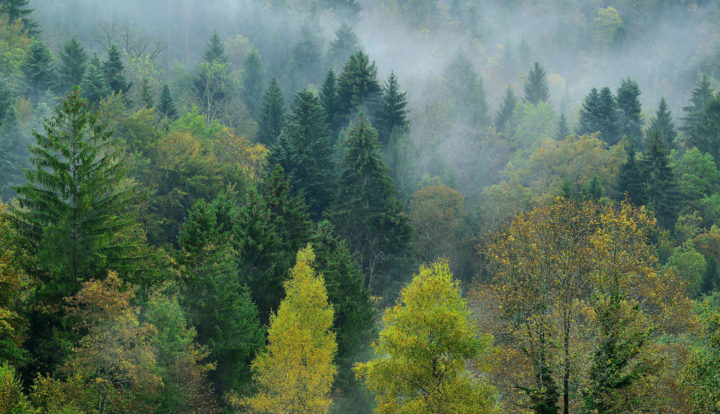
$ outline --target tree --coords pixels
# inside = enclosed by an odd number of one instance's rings
[[[408,127],[407,112],[407,94],[400,91],[397,78],[392,71],[386,83],[383,88],[383,94],[375,117],[377,126],[379,141],[381,145],[386,146],[389,144],[393,133],[406,131]]]
[[[32,413],[36,412],[28,400],[27,396],[23,392],[22,382],[14,367],[4,360],[0,365],[0,412],[5,413]]]
[[[718,264],[715,255],[712,255],[707,258],[706,263],[706,267],[703,275],[702,284],[701,290],[703,294],[708,294],[717,289],[720,285],[718,282],[720,278],[720,274],[718,272]]]
[[[667,148],[671,149],[676,147],[675,139],[677,135],[673,121],[671,111],[670,111],[664,98],[661,98],[658,108],[654,117],[651,118],[648,130],[648,134],[655,130],[658,130],[665,142]]]
[[[264,71],[261,59],[257,51],[253,50],[246,56],[242,81],[243,89],[243,97],[252,115],[256,115],[260,109],[264,83]]]
[[[495,127],[498,132],[503,132],[512,118],[513,112],[517,103],[517,99],[512,89],[512,87],[508,86],[500,108],[497,114],[495,121]]]
[[[341,70],[344,63],[347,62],[351,55],[360,51],[361,47],[358,38],[350,26],[343,22],[335,32],[335,38],[329,45],[327,60],[331,70]]]
[[[257,137],[258,142],[268,147],[274,144],[281,131],[285,116],[284,103],[282,92],[276,78],[273,77],[269,87],[263,97],[262,105],[259,117],[259,127]]]
[[[541,65],[536,61],[528,74],[528,76],[524,85],[525,99],[528,102],[532,104],[537,104],[540,102],[547,102],[549,99],[549,86],[545,72]]]
[[[254,412],[283,413],[289,412],[306,413],[327,413],[332,402],[329,395],[337,369],[333,362],[337,348],[336,334],[331,331],[334,312],[328,298],[323,276],[313,271],[314,253],[309,245],[298,252],[296,263],[292,270],[290,279],[284,284],[286,295],[276,313],[271,316],[267,350],[258,355],[251,366],[260,391],[252,397],[240,399],[239,403]]]
[[[720,310],[717,294],[706,298],[700,304],[698,314],[701,328],[696,343],[693,347],[690,359],[683,373],[683,382],[691,391],[690,403],[695,412],[702,413],[711,413],[717,410],[717,403],[720,398]]]
[[[716,163],[720,163],[720,117],[720,92],[716,95],[712,95],[704,104],[703,108],[694,118],[693,127],[686,130],[686,143],[691,147],[696,147],[703,153],[709,153],[715,159]]]
[[[159,113],[171,120],[175,120],[178,116],[177,110],[173,99],[167,84],[164,84],[157,109],[158,113]]]
[[[483,82],[482,78],[478,75],[474,68],[472,63],[464,53],[459,52],[450,62],[443,73],[443,76],[446,83],[448,96],[453,105],[459,120],[466,123],[472,128],[477,130],[486,126],[489,122],[487,113],[488,109]]]
[[[119,49],[113,44],[108,51],[108,59],[103,64],[103,70],[105,74],[108,86],[113,93],[118,93],[127,92],[130,86],[127,81],[123,73],[124,67]]]
[[[139,87],[140,89],[139,100],[135,103],[142,108],[147,108],[145,109],[153,108],[155,105],[153,95],[152,87],[150,83],[150,79],[144,76],[140,81]]]
[[[29,153],[27,149],[27,141],[23,132],[17,120],[16,112],[15,108],[11,107],[6,111],[5,117],[0,125],[0,176],[4,177],[0,185],[0,199],[8,201],[16,195],[13,187],[24,184],[24,179],[23,168],[29,167],[28,163]]]
[[[421,266],[419,272],[402,291],[396,305],[385,313],[378,343],[374,345],[376,358],[366,363],[355,365],[357,374],[363,377],[368,387],[377,394],[376,399],[378,403],[375,413],[493,413],[495,403],[494,390],[491,386],[470,373],[466,367],[467,362],[488,353],[492,339],[491,335],[481,335],[471,316],[470,310],[460,293],[459,285],[453,278],[448,262],[442,260],[427,266]]]
[[[296,42],[291,51],[291,58],[286,69],[286,74],[290,78],[292,90],[297,90],[306,88],[310,83],[316,83],[321,75],[322,65],[322,52],[320,44],[320,39],[317,37],[316,32],[309,24],[305,24],[301,29]]]
[[[560,117],[555,130],[554,138],[559,141],[565,139],[569,134],[570,136],[570,131],[565,114],[563,113]]]
[[[353,54],[343,67],[343,69],[337,80],[337,105],[339,114],[346,122],[349,116],[356,110],[365,105],[372,107],[381,94],[381,87],[377,80],[377,70],[374,62],[371,63],[368,56],[360,50]]]
[[[641,92],[637,84],[634,80],[628,78],[623,80],[617,91],[617,106],[620,112],[619,136],[625,135],[629,141],[637,145],[640,143],[643,137],[642,130],[643,123],[642,120],[642,110],[639,98]]]
[[[339,105],[337,91],[337,85],[335,72],[330,68],[323,82],[319,94],[319,98],[327,117],[327,123],[333,137],[338,136],[342,121],[339,111]]]
[[[229,67],[223,58],[216,58],[210,62],[206,61],[199,62],[195,69],[193,84],[193,92],[206,117],[206,121],[210,122],[220,117],[230,103],[235,90],[233,82],[230,76]]]
[[[338,191],[330,215],[339,232],[348,242],[350,249],[356,254],[366,276],[366,285],[376,292],[389,286],[391,280],[386,280],[398,259],[408,252],[408,245],[412,231],[407,217],[397,199],[394,184],[378,154],[377,134],[362,115],[357,123],[349,130]]]
[[[444,256],[452,256],[459,246],[459,241],[464,222],[466,216],[464,200],[460,193],[452,188],[442,185],[423,187],[413,195],[409,207],[410,220],[414,231],[418,252],[419,259],[426,263],[436,260]]]
[[[648,203],[655,212],[660,225],[667,229],[672,229],[679,213],[679,202],[680,195],[676,178],[669,163],[669,153],[666,148],[664,140],[660,135],[658,131],[654,131],[646,147],[647,149],[642,162],[642,170],[645,178]]]
[[[713,97],[713,90],[711,89],[710,82],[707,75],[703,74],[703,76],[697,81],[696,85],[691,94],[690,104],[682,108],[686,115],[682,120],[683,125],[679,129],[687,135],[694,130],[701,120],[707,103]]]
[[[28,35],[35,36],[39,34],[37,27],[37,23],[32,20],[29,16],[33,10],[27,8],[29,0],[0,0],[0,9],[3,14],[7,14],[10,23],[21,20],[25,31],[27,31]]]
[[[334,173],[333,150],[326,122],[326,115],[317,97],[307,89],[297,93],[290,108],[291,112],[287,119],[281,134],[286,136],[288,147],[287,158],[279,163],[286,172],[294,190],[303,195],[313,217],[317,219],[333,200],[334,180]],[[271,153],[279,147],[271,147],[270,160],[279,159]]]
[[[627,197],[630,202],[637,206],[642,205],[646,203],[646,185],[643,173],[636,159],[635,150],[633,145],[629,145],[626,149],[627,155],[627,160],[620,168],[618,179],[618,191],[622,198]]]
[[[70,41],[65,44],[60,56],[59,74],[60,76],[60,87],[63,92],[68,91],[75,86],[80,86],[83,80],[88,60],[88,56],[84,49],[73,37]]]
[[[209,63],[212,63],[216,61],[220,63],[227,63],[227,58],[224,53],[224,48],[216,32],[211,37],[206,47],[204,55],[204,60]]]
[[[593,88],[590,93],[584,100],[580,113],[580,118],[577,133],[580,135],[591,134],[595,132],[600,132],[603,140],[610,146],[615,145],[621,138],[619,129],[620,115],[616,102],[611,90],[607,87],[603,87],[599,94],[596,88]]]
[[[88,101],[91,106],[97,107],[102,99],[106,98],[111,92],[105,76],[102,70],[101,63],[96,54],[90,61],[81,84],[83,95]]]
[[[50,51],[42,41],[34,41],[31,45],[21,65],[21,69],[27,84],[31,89],[32,96],[37,99],[42,93],[54,86],[55,80],[54,57]]]

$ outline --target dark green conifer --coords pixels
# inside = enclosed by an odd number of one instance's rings
[[[443,74],[447,88],[448,98],[454,103],[456,116],[463,122],[476,129],[481,129],[485,127],[489,124],[488,112],[488,105],[486,99],[484,87],[482,79],[475,70],[472,63],[464,53],[460,52],[455,57],[448,65]]]
[[[129,85],[123,72],[124,67],[119,49],[113,44],[108,51],[108,60],[103,63],[103,70],[109,87],[111,92],[118,93],[126,92],[129,88]]]
[[[659,131],[666,144],[667,148],[671,149],[676,147],[675,139],[677,135],[671,112],[664,98],[661,98],[658,108],[655,115],[651,120],[648,132],[655,130]]]
[[[68,91],[73,87],[81,85],[87,67],[88,56],[83,47],[74,38],[65,44],[63,50],[60,55],[59,70],[60,82],[60,87],[63,92]]]
[[[617,107],[617,104],[611,90],[605,86],[599,93],[594,87],[584,101],[580,113],[580,118],[577,133],[580,135],[588,135],[597,132],[601,132],[601,139],[611,146],[617,143],[620,139],[620,113]]]
[[[259,126],[257,138],[257,141],[267,147],[271,147],[276,141],[281,132],[282,126],[284,122],[285,114],[283,95],[276,78],[273,78],[268,89],[264,94],[258,122]]]
[[[703,110],[696,115],[692,128],[688,129],[686,133],[686,143],[691,147],[696,147],[703,153],[708,153],[715,159],[716,163],[720,163],[720,93],[712,96],[705,102]]]
[[[37,27],[37,23],[29,17],[33,10],[28,8],[29,0],[0,0],[0,11],[8,16],[11,24],[18,19],[22,20],[24,28],[30,36],[36,36],[40,33]]]
[[[515,95],[511,86],[508,86],[499,111],[498,112],[495,121],[495,127],[498,132],[503,132],[508,124],[512,118],[513,112],[517,103],[517,99]]]
[[[31,88],[31,94],[36,98],[46,91],[54,86],[56,80],[53,55],[43,42],[34,40],[21,65],[21,70],[29,88]]]
[[[343,70],[337,80],[337,101],[338,113],[347,121],[349,115],[362,106],[366,105],[373,108],[380,96],[382,90],[377,80],[377,70],[374,62],[370,62],[369,57],[361,51],[352,55],[349,60],[343,67]]]
[[[85,74],[81,87],[84,96],[88,101],[90,105],[94,107],[98,105],[101,100],[108,96],[111,92],[110,88],[107,82],[106,76],[103,72],[99,58],[95,55],[90,61]]]
[[[637,206],[645,204],[646,200],[645,183],[642,171],[637,162],[634,146],[630,145],[626,148],[627,154],[627,161],[621,166],[618,178],[618,191],[622,199],[627,196],[628,200]]]
[[[644,156],[641,167],[646,184],[647,201],[654,211],[660,225],[667,229],[672,229],[678,216],[680,201],[680,194],[676,178],[670,165],[669,154],[664,141],[659,132],[656,130],[651,132],[649,141],[646,146],[647,150]]]
[[[383,94],[375,116],[378,134],[378,138],[381,145],[386,146],[390,143],[391,137],[394,131],[402,132],[408,128],[407,111],[407,94],[401,91],[395,74],[392,71],[383,89]]]
[[[692,92],[689,105],[684,107],[685,116],[682,120],[682,125],[679,129],[687,135],[690,135],[691,133],[701,121],[704,111],[706,103],[713,97],[713,91],[710,86],[710,82],[706,74],[704,74],[698,81]]]
[[[12,106],[3,112],[5,112],[4,120],[0,124],[0,178],[0,198],[1,202],[9,202],[16,194],[13,188],[24,183],[24,179],[23,168],[28,167],[28,162],[29,154],[27,148],[27,143],[16,117],[15,110]]]
[[[711,255],[707,259],[706,264],[706,268],[703,276],[702,285],[702,294],[708,294],[710,293],[719,287],[719,281],[718,266],[717,259],[715,255]]]
[[[161,114],[171,120],[176,119],[178,115],[176,107],[168,86],[167,84],[164,84],[159,103],[157,109],[159,114]]]
[[[227,63],[227,58],[224,54],[224,48],[217,33],[214,33],[211,37],[207,45],[204,56],[204,60],[209,63],[217,62],[222,63]]]
[[[264,71],[262,62],[259,54],[253,49],[246,57],[244,64],[243,80],[243,97],[248,108],[253,116],[257,116],[257,114],[260,109],[264,85]]]
[[[623,80],[617,91],[617,105],[620,112],[620,136],[626,136],[630,142],[639,147],[643,136],[642,131],[642,110],[639,98],[641,92],[636,82],[629,78]]]
[[[328,52],[328,64],[332,70],[341,70],[344,63],[347,62],[351,55],[361,50],[361,47],[358,38],[350,26],[345,23],[342,23],[335,33],[335,38],[330,44]]]
[[[570,136],[570,131],[565,114],[563,113],[560,117],[555,129],[554,138],[559,141],[565,139],[569,134]]]
[[[524,85],[525,99],[528,102],[532,104],[537,104],[541,102],[547,102],[549,99],[549,84],[544,70],[538,62],[535,62],[529,73],[526,81]]]

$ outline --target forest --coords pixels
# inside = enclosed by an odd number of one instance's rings
[[[0,414],[209,413],[397,413],[420,414],[505,413],[720,413],[720,0],[0,0]]]

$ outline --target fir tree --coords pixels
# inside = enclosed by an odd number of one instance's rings
[[[171,120],[176,119],[178,115],[176,107],[168,86],[167,84],[164,84],[159,103],[157,109],[159,113]]]
[[[7,15],[11,24],[17,20],[21,18],[24,28],[30,36],[35,36],[39,34],[37,27],[37,23],[29,17],[33,10],[28,8],[29,0],[0,0],[0,12]]]
[[[710,86],[710,82],[707,76],[704,74],[698,81],[692,92],[689,105],[682,108],[686,115],[682,120],[682,125],[679,129],[687,135],[691,133],[701,121],[704,111],[706,103],[713,97],[713,91]]]
[[[245,102],[254,117],[260,109],[264,83],[264,71],[261,59],[257,51],[253,50],[247,55],[244,63],[243,84],[243,95]]]
[[[292,58],[290,62],[290,66],[287,71],[292,82],[293,90],[305,88],[308,84],[318,82],[321,75],[322,55],[320,41],[316,35],[315,30],[306,24],[301,29],[298,39],[291,52]]]
[[[560,117],[555,130],[554,136],[555,140],[560,141],[565,139],[570,133],[569,127],[567,123],[567,118],[563,112]]]
[[[648,132],[658,130],[665,142],[667,148],[675,148],[675,139],[677,135],[671,112],[664,98],[661,98],[658,108],[655,115],[651,120]]]
[[[641,92],[636,82],[629,78],[623,80],[617,91],[617,105],[620,112],[620,136],[625,135],[634,145],[638,146],[643,136],[642,131],[642,110],[639,98]]]
[[[0,200],[7,202],[15,195],[14,187],[23,184],[24,180],[23,168],[28,167],[27,162],[29,155],[25,138],[19,125],[16,118],[15,109],[11,107],[6,110],[4,119],[0,125],[0,177],[4,177],[0,180]]]
[[[407,253],[412,230],[408,218],[398,200],[393,181],[378,154],[377,134],[362,115],[348,133],[338,194],[330,215],[340,234],[346,239],[351,250],[356,254],[366,276],[366,285],[376,292],[391,285],[390,270],[397,267],[397,260]]]
[[[360,44],[358,39],[352,28],[345,23],[342,23],[335,33],[335,38],[330,44],[328,52],[328,64],[332,70],[341,70],[344,63],[347,62],[351,55],[361,50]]]
[[[144,77],[140,82],[140,97],[139,95],[140,102],[137,103],[144,108],[153,108],[155,105],[152,90],[150,83],[150,78]]]
[[[341,125],[341,118],[339,113],[336,78],[334,70],[330,68],[324,80],[319,94],[319,98],[327,117],[327,122],[333,137],[337,136]]]
[[[705,102],[703,110],[697,116],[693,127],[687,131],[686,142],[690,147],[695,147],[703,153],[709,153],[720,165],[720,92],[716,95],[711,97]]]
[[[129,85],[123,73],[124,68],[119,49],[113,44],[108,51],[108,60],[103,63],[103,70],[109,87],[111,92],[118,93],[126,92],[129,88]]]
[[[448,65],[443,74],[447,88],[447,92],[449,97],[454,104],[458,118],[467,123],[474,129],[478,129],[483,128],[488,125],[488,109],[483,82],[481,77],[476,72],[471,62],[464,53],[460,52],[455,57]]]
[[[274,144],[280,134],[282,126],[284,122],[285,115],[284,102],[282,92],[276,78],[273,78],[268,89],[263,96],[261,111],[259,117],[259,128],[257,138],[258,142],[268,147]]]
[[[535,62],[529,73],[524,86],[525,98],[526,101],[532,104],[537,104],[541,102],[547,102],[549,98],[549,84],[544,70],[538,62]]]
[[[517,103],[517,98],[516,98],[511,86],[508,86],[500,108],[497,114],[495,121],[495,127],[498,132],[503,132],[511,120],[512,118],[513,112]]]
[[[55,80],[54,57],[48,48],[40,41],[34,41],[31,45],[21,65],[21,69],[28,86],[31,88],[33,96],[37,98],[44,92],[54,86]]]
[[[717,259],[715,255],[710,255],[706,262],[706,267],[702,282],[702,293],[706,294],[710,293],[719,287],[718,282],[719,277],[718,270],[718,266]]]
[[[600,132],[603,140],[610,146],[616,144],[620,139],[620,114],[614,97],[611,90],[605,86],[599,93],[594,87],[584,101],[580,113],[580,117],[577,135],[589,135],[596,132]]]
[[[105,75],[102,70],[99,58],[95,55],[90,61],[81,86],[83,95],[88,101],[91,106],[97,106],[101,100],[108,96],[111,92],[106,79]]]
[[[373,108],[382,90],[377,80],[377,70],[374,62],[371,63],[368,56],[362,52],[357,52],[350,57],[349,61],[344,64],[343,70],[337,80],[337,103],[338,113],[347,121],[347,117],[357,109],[364,105],[368,105]]]
[[[407,111],[407,93],[401,92],[394,72],[391,72],[386,84],[384,85],[382,98],[375,117],[378,133],[378,138],[381,145],[386,146],[390,143],[391,137],[394,131],[404,131],[408,128]]]
[[[217,33],[214,33],[211,37],[206,47],[204,55],[204,60],[209,63],[217,62],[222,63],[227,63],[227,58],[224,53],[224,48]]]
[[[73,87],[81,85],[87,67],[88,56],[83,47],[73,38],[65,45],[60,55],[59,76],[60,74],[60,87],[63,92],[68,91]]]
[[[664,141],[659,132],[657,130],[652,132],[647,147],[647,152],[645,153],[642,165],[642,170],[645,178],[648,204],[652,206],[660,225],[667,229],[673,229],[679,210],[679,202],[680,195],[675,176],[669,163],[669,154]]]
[[[14,105],[11,92],[6,82],[2,79],[0,79],[0,127],[2,127],[10,111],[14,111]]]
[[[622,199],[627,196],[628,200],[637,206],[644,205],[646,201],[645,184],[643,174],[637,162],[634,146],[630,145],[626,148],[627,154],[627,159],[620,169],[618,179],[618,191]]]

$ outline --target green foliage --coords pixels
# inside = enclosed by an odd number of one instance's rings
[[[512,118],[516,104],[517,104],[517,100],[511,86],[508,86],[500,108],[497,114],[495,121],[495,127],[498,132],[503,132],[508,125]]]
[[[693,348],[693,351],[683,374],[683,382],[689,387],[691,394],[690,404],[695,413],[714,413],[720,408],[718,404],[720,400],[720,310],[718,294],[716,293],[701,302],[698,310],[701,329],[699,337]]]
[[[171,120],[177,119],[178,115],[176,107],[168,86],[167,84],[164,84],[160,98],[157,108],[158,113],[166,117]]]
[[[368,56],[360,50],[352,55],[348,61],[344,64],[342,72],[337,79],[337,113],[347,121],[352,113],[365,105],[372,107],[380,96],[382,90],[380,85],[377,80],[377,69],[374,62],[371,63]]]
[[[705,109],[705,105],[713,98],[713,91],[710,85],[710,79],[705,74],[697,81],[696,85],[691,94],[690,102],[688,106],[683,107],[686,116],[681,119],[683,123],[679,130],[686,134],[686,139],[695,132],[695,130],[702,121],[703,116]]]
[[[216,32],[211,37],[206,47],[204,55],[204,60],[209,63],[217,62],[222,63],[227,63],[227,58],[224,53],[224,48]]]
[[[614,96],[608,87],[603,87],[599,94],[596,88],[593,88],[589,94],[585,98],[580,113],[580,117],[577,134],[591,134],[599,131],[603,140],[609,145],[614,145],[621,139],[620,120],[620,113]]]
[[[0,413],[15,414],[33,414],[38,412],[33,408],[28,399],[23,392],[22,387],[22,383],[13,366],[4,361],[0,365]]]
[[[472,63],[464,53],[459,52],[450,62],[443,72],[443,76],[446,84],[448,97],[453,104],[455,112],[460,120],[469,124],[470,128],[481,129],[488,125],[489,121],[488,114],[488,105],[486,100],[485,91],[482,78],[477,73],[474,68]]]
[[[0,8],[3,14],[7,14],[10,23],[17,21],[21,21],[24,29],[30,36],[36,36],[39,32],[37,23],[29,17],[33,10],[28,8],[29,0],[0,0]]]
[[[648,130],[648,134],[655,130],[658,130],[665,141],[667,148],[675,148],[677,145],[675,141],[677,134],[674,123],[673,122],[672,115],[664,98],[661,98],[658,108],[654,117],[651,118]]]
[[[242,80],[243,92],[243,97],[252,115],[256,115],[259,110],[260,110],[264,84],[264,71],[262,62],[259,54],[253,49],[246,57],[244,67],[244,71]]]
[[[638,147],[643,138],[642,129],[643,124],[642,119],[642,110],[639,97],[641,93],[637,83],[633,80],[628,78],[623,80],[617,91],[617,105],[620,112],[619,129],[619,135],[626,136],[629,141]],[[669,144],[666,148],[672,148]],[[669,141],[663,136],[667,142]]]
[[[24,178],[23,169],[29,166],[28,160],[29,154],[27,147],[27,140],[17,120],[16,111],[11,105],[5,112],[4,118],[0,124],[0,175],[3,179],[0,183],[0,200],[10,201],[16,194],[13,188],[24,183]]]
[[[335,32],[335,37],[330,43],[327,56],[327,62],[331,69],[332,70],[341,70],[344,63],[350,59],[351,55],[361,50],[361,47],[358,38],[350,26],[343,22],[337,29]]]
[[[259,127],[257,137],[258,142],[268,147],[274,144],[280,133],[285,120],[285,115],[284,102],[282,92],[276,78],[273,77],[269,87],[263,97],[259,118]]]
[[[127,92],[130,86],[127,81],[123,72],[124,68],[120,52],[116,45],[113,44],[108,51],[108,57],[107,61],[103,62],[103,71],[106,78],[107,84],[112,92],[117,94]]]
[[[81,85],[85,74],[88,58],[88,56],[83,47],[79,44],[75,38],[73,38],[65,44],[60,54],[59,71],[59,86],[63,92],[69,91],[72,87]]]
[[[545,72],[538,62],[535,62],[528,75],[524,85],[525,99],[528,102],[532,104],[537,104],[541,102],[547,102],[549,99],[549,86]]]
[[[41,94],[55,85],[55,78],[54,57],[50,51],[42,41],[34,41],[32,44],[21,65],[21,70],[28,85],[31,89],[31,95],[37,98]]]
[[[407,131],[409,124],[407,118],[407,94],[400,91],[397,79],[393,71],[390,75],[386,83],[383,87],[383,94],[375,116],[379,142],[383,146],[389,145],[391,137],[400,135]]]
[[[676,248],[666,262],[666,267],[673,269],[676,273],[687,281],[688,292],[691,296],[696,297],[703,291],[703,280],[708,267],[704,256],[700,253],[696,251],[692,241],[689,241],[684,244]]]
[[[306,88],[311,84],[317,83],[322,75],[322,50],[320,44],[320,40],[316,34],[316,30],[307,23],[300,29],[300,33],[297,36],[297,41],[291,49],[291,55],[286,68],[285,73],[290,82],[290,90],[294,91]]]
[[[696,113],[692,122],[687,120],[685,125],[687,129],[686,142],[688,146],[697,148],[703,153],[709,153],[718,164],[720,157],[720,92],[704,100],[704,105],[702,110]]]
[[[628,145],[626,149],[627,155],[627,160],[620,168],[618,179],[618,192],[622,198],[626,198],[637,206],[645,204],[646,200],[646,192],[644,176],[640,166],[636,158],[635,150],[633,145]]]
[[[339,112],[339,104],[337,92],[337,85],[335,72],[330,68],[323,82],[319,94],[319,98],[327,117],[327,122],[333,137],[337,136],[342,123],[342,118]]]
[[[83,95],[88,101],[91,106],[95,107],[99,105],[100,101],[108,96],[111,92],[105,75],[102,69],[102,65],[97,55],[94,55],[87,67],[81,86]]]
[[[567,119],[564,113],[562,113],[559,119],[555,130],[554,137],[557,141],[564,139],[569,135],[570,135],[570,131],[569,127],[567,123]]]
[[[668,230],[673,228],[679,212],[679,205],[680,194],[677,183],[677,180],[669,163],[669,154],[665,146],[664,140],[657,131],[651,137],[649,141],[646,145],[647,151],[644,155],[641,167],[647,184],[646,190],[648,204],[652,207],[658,219],[659,224]]]

